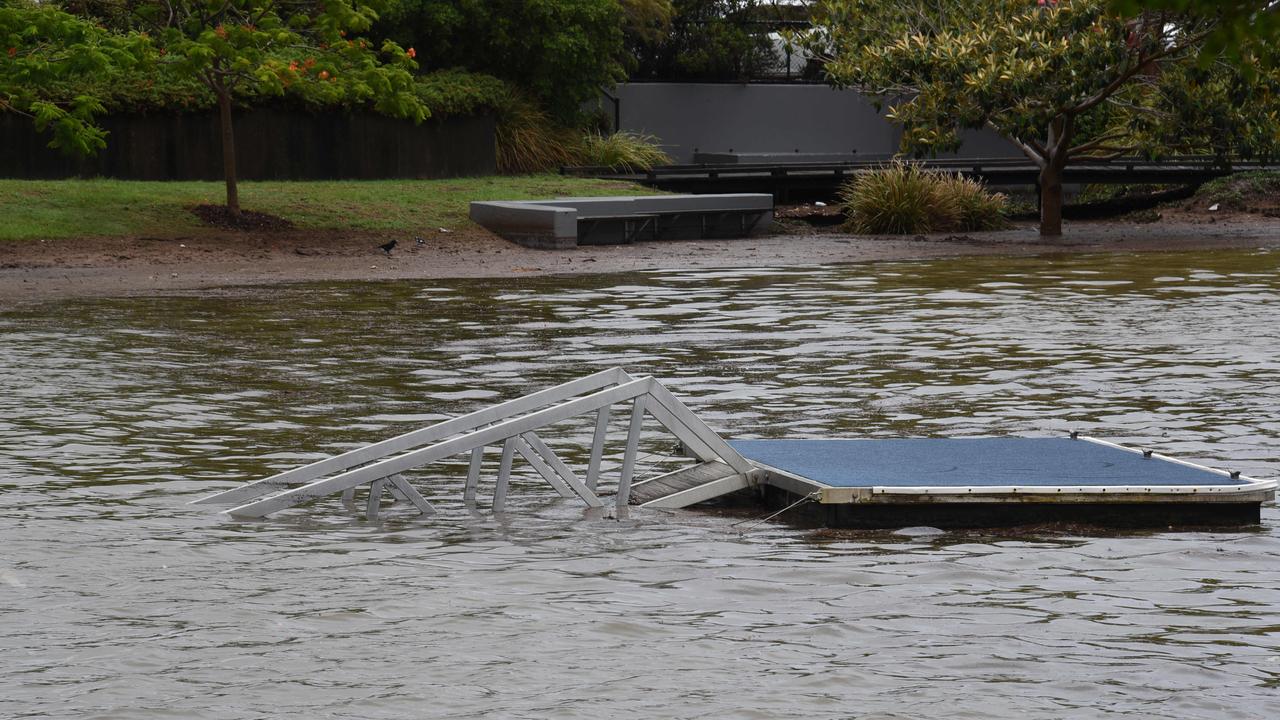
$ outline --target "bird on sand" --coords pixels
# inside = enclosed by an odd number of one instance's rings
[[[396,247],[398,243],[396,239],[393,239],[388,242],[379,246],[382,251],[388,256],[390,256],[392,250]]]

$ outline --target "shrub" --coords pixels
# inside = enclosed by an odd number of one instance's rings
[[[670,163],[671,159],[656,143],[658,139],[651,135],[619,132],[607,135],[596,132],[587,132],[582,144],[582,154],[579,160],[581,164],[604,167],[625,172],[650,169],[655,165]]]
[[[1195,199],[1204,206],[1219,204],[1225,208],[1235,210],[1246,210],[1251,203],[1280,194],[1280,172],[1270,171],[1252,171],[1237,173],[1212,180],[1206,183],[1196,192]]]
[[[953,200],[940,190],[940,186],[935,177],[914,164],[897,162],[883,168],[860,174],[842,188],[840,197],[846,213],[848,228],[855,232],[869,234],[904,234],[925,233],[947,229],[954,225],[959,212]]]
[[[485,74],[467,72],[455,69],[437,71],[417,77],[415,84],[415,92],[435,117],[460,115],[464,116],[499,111],[508,92],[506,82]]]
[[[961,231],[986,231],[1003,229],[1009,226],[1006,217],[1008,201],[1006,196],[1000,193],[990,193],[981,182],[958,174],[936,176],[943,194],[949,195],[956,205],[957,213],[957,225],[953,228],[939,228]]]
[[[981,183],[958,175],[927,172],[916,164],[896,162],[888,166],[858,175],[841,189],[840,198],[847,217],[846,227],[854,232],[866,234],[916,234],[934,232],[995,230],[1006,226],[1004,215],[1007,202],[1005,196],[988,192]]]
[[[503,100],[499,108],[496,131],[496,145],[497,165],[500,172],[508,174],[541,172],[576,163],[582,152],[582,139],[578,131],[558,125],[533,99],[517,90],[511,89]]]
[[[623,51],[623,11],[617,0],[397,0],[380,10],[380,19],[368,33],[370,38],[389,38],[404,47],[416,47],[418,62],[425,68],[460,67],[469,71],[493,75],[524,89],[561,123],[576,122],[583,104],[599,96],[599,88],[626,78],[619,61]]]

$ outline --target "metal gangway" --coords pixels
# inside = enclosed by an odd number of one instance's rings
[[[736,451],[652,376],[634,377],[620,368],[612,368],[303,466],[194,501],[234,506],[226,511],[234,517],[257,518],[338,493],[346,505],[354,507],[356,489],[368,485],[366,518],[377,518],[385,493],[414,506],[421,515],[435,515],[436,510],[402,473],[464,454],[471,454],[462,499],[468,503],[476,502],[485,447],[501,445],[501,460],[492,495],[493,512],[504,512],[515,457],[519,455],[563,497],[580,499],[589,508],[605,507],[607,501],[597,493],[613,407],[630,403],[630,422],[613,502],[620,510],[629,504],[659,508],[681,508],[757,484],[761,471]],[[696,461],[691,466],[639,481],[635,477],[639,442],[646,414],[677,438],[684,453]],[[556,423],[595,412],[595,430],[584,477],[580,477],[548,447],[538,433]]]

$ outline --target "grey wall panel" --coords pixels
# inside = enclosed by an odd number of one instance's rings
[[[796,153],[818,155],[851,155],[874,159],[888,157],[897,151],[901,133],[870,101],[855,91],[836,90],[824,85],[792,84],[628,83],[616,87],[622,129],[655,135],[678,164],[692,162],[694,153]],[[959,155],[988,157],[1017,154],[1013,147],[990,132],[969,132]]]

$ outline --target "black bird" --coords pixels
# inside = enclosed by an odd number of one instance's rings
[[[418,246],[422,246],[425,245],[426,241],[422,236],[415,236],[415,241]]]
[[[390,256],[392,250],[396,247],[398,243],[396,239],[393,239],[388,242],[379,246],[382,251],[388,256]]]

